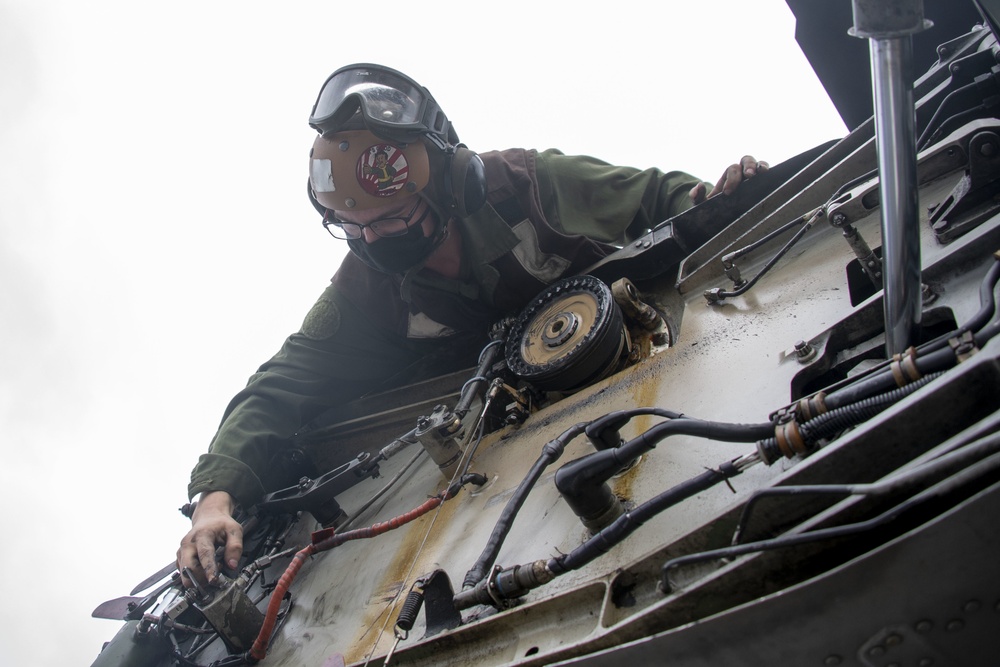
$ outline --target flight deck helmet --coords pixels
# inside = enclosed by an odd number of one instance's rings
[[[361,210],[379,207],[421,193],[446,217],[453,215],[466,216],[482,207],[486,194],[485,169],[479,156],[459,142],[454,128],[428,90],[406,75],[388,67],[372,64],[355,64],[338,69],[324,83],[310,114],[309,123],[321,135],[314,141],[310,171],[310,197],[318,210]]]

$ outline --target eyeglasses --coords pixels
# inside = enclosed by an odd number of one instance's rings
[[[387,67],[371,64],[357,64],[338,69],[325,82],[313,107],[309,120],[310,126],[323,134],[339,131],[360,109],[369,130],[390,140],[411,144],[427,132],[445,138],[450,137],[450,123],[428,91],[406,75]]]
[[[422,215],[415,221],[410,223],[420,205],[421,201],[418,197],[415,205],[405,217],[386,217],[364,224],[343,221],[333,216],[332,211],[328,210],[324,217],[323,224],[327,231],[335,238],[343,240],[356,240],[362,238],[364,229],[368,228],[377,236],[381,238],[390,238],[405,235],[411,227],[420,225],[429,213],[430,207],[426,207]]]

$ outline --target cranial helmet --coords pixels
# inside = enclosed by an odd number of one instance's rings
[[[313,107],[308,123],[321,134],[314,142],[310,166],[310,197],[318,210],[363,210],[387,205],[421,192],[444,213],[465,216],[479,209],[486,199],[485,168],[479,156],[458,142],[457,133],[428,90],[397,70],[375,64],[355,64],[338,69],[325,82]]]
[[[389,205],[413,196],[428,186],[430,170],[427,150],[422,142],[407,144],[390,143],[367,130],[350,130],[316,137],[311,153],[310,170],[310,184],[313,195],[318,203],[327,209],[343,211],[372,209]]]

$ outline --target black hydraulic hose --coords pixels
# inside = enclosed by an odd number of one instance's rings
[[[670,419],[682,417],[678,413],[655,407],[640,407],[606,414],[596,420],[576,424],[545,445],[541,454],[513,494],[497,523],[480,557],[466,575],[463,584],[464,588],[473,587],[485,578],[493,564],[517,514],[528,494],[547,467],[561,456],[567,443],[584,432],[596,449],[603,450],[620,444],[619,429],[635,416],[652,415]]]
[[[980,286],[980,299],[981,309],[961,328],[968,331],[977,332],[996,314],[996,300],[995,291],[1000,278],[1000,256],[995,256],[995,259]]]
[[[715,422],[685,416],[681,418],[663,422],[656,425],[614,450],[606,450],[614,453],[616,459],[623,464],[656,447],[659,442],[672,435],[690,435],[728,442],[752,442],[773,433],[774,425],[770,422],[750,424]],[[596,456],[603,453],[600,452],[589,456]]]
[[[906,512],[922,503],[945,495],[984,475],[1000,469],[1000,452],[982,460],[926,490],[910,498],[882,514],[869,520],[797,534],[789,535],[692,554],[672,559],[664,564],[661,571],[661,588],[664,593],[670,593],[672,588],[669,578],[670,571],[678,567],[711,560],[732,558],[743,555],[854,535],[883,526]]]
[[[889,391],[899,386],[895,375],[891,369],[887,368],[859,381],[845,386],[826,396],[824,402],[827,408],[831,410],[860,401],[873,395]],[[922,376],[950,369],[956,364],[956,355],[950,348],[942,348],[926,354],[921,354],[916,357],[915,366]]]
[[[585,431],[589,422],[581,422],[564,431],[561,435],[547,443],[542,449],[542,453],[517,488],[505,507],[482,553],[471,569],[467,572],[463,584],[465,588],[472,587],[485,578],[496,559],[503,543],[512,526],[515,517],[532,489],[546,468],[561,456],[568,442]]]
[[[807,421],[801,425],[800,430],[803,439],[808,443],[830,438],[844,430],[869,419],[940,376],[940,372],[924,376],[916,381],[889,391],[866,398],[854,403],[834,409]]]
[[[634,417],[644,415],[650,415],[662,417],[666,419],[677,419],[684,416],[679,413],[655,407],[639,407],[609,413],[591,422],[586,429],[586,435],[597,450],[601,450],[613,448],[620,446],[622,442],[619,430]]]
[[[837,484],[790,486],[778,486],[758,490],[751,495],[744,507],[732,540],[733,545],[738,545],[745,534],[753,511],[762,499],[778,496],[831,495],[845,496],[856,495],[876,496],[883,495],[918,484],[925,484],[931,477],[944,473],[951,474],[987,456],[1000,452],[1000,432],[995,432],[984,436],[907,470],[889,476],[877,482],[866,484]]]
[[[607,552],[626,538],[651,518],[682,501],[721,482],[741,473],[742,469],[730,462],[726,462],[717,469],[709,469],[697,476],[673,487],[619,517],[609,525],[569,553],[560,555],[549,560],[546,566],[552,573],[558,575],[584,566]]]
[[[951,369],[957,362],[956,354],[949,345],[949,341],[960,337],[967,332],[973,332],[976,346],[981,347],[1000,332],[1000,320],[996,319],[998,313],[995,293],[1000,279],[1000,257],[997,257],[980,284],[980,310],[957,330],[941,336],[918,347],[915,366],[922,375]],[[867,377],[850,383],[824,397],[825,408],[832,410],[882,392],[888,391],[898,386],[898,381],[890,368],[883,367],[879,370],[873,370]]]
[[[762,424],[735,424],[710,422],[683,416],[652,426],[642,434],[616,448],[602,450],[566,463],[556,472],[555,485],[565,501],[588,528],[595,531],[602,530],[616,521],[621,510],[620,504],[607,483],[609,479],[642,454],[654,448],[658,442],[672,435],[691,435],[730,442],[756,442],[774,433],[774,426],[769,422]]]
[[[974,336],[974,340],[977,347],[981,348],[990,340],[1000,334],[1000,320],[996,320],[991,323],[982,329]]]
[[[793,432],[797,431],[797,435],[789,435],[787,428],[796,424],[779,424],[774,434],[758,441],[757,447],[762,459],[769,465],[783,456],[791,457],[796,453],[803,453],[811,451],[823,440],[835,437],[838,433],[868,420],[939,377],[942,373],[933,373],[901,387],[861,399],[857,402],[837,407],[800,424]],[[783,437],[785,442],[779,442],[779,436]]]
[[[486,375],[504,344],[502,339],[492,341],[485,346],[480,354],[476,370],[472,378],[463,385],[454,413],[461,419],[466,415],[477,392],[470,389],[480,384],[489,385]]]
[[[997,313],[996,298],[995,294],[1000,278],[1000,256],[995,255],[995,259],[980,285],[979,298],[981,306],[979,311],[964,324],[954,331],[940,336],[919,346],[918,353],[925,354],[946,346],[950,340],[961,336],[967,332],[978,333]]]

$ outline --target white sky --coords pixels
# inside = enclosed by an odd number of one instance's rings
[[[98,603],[121,595],[172,559],[188,521],[179,515],[190,469],[207,444],[230,397],[294,329],[334,272],[345,249],[326,235],[305,196],[306,161],[313,134],[305,121],[321,82],[340,65],[363,61],[392,65],[427,85],[473,150],[520,146],[591,154],[615,163],[686,170],[712,182],[725,166],[747,152],[775,163],[847,132],[795,43],[793,17],[782,0],[703,0],[681,3],[615,2],[386,2],[179,0],[170,3],[115,0],[0,0],[0,449],[1,592],[0,666],[90,664],[121,624],[89,618]]]

